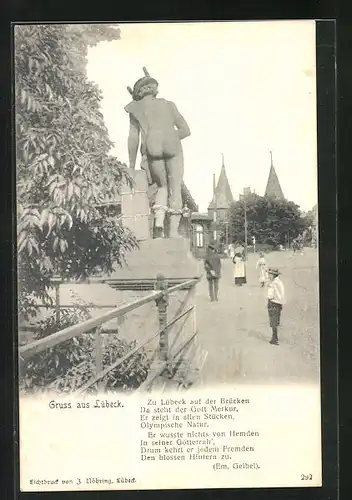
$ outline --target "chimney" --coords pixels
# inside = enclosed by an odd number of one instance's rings
[[[216,183],[215,180],[215,172],[213,175],[213,194],[215,198]]]

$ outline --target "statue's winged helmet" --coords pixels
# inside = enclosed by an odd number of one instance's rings
[[[156,85],[158,85],[158,81],[155,79],[151,77],[149,73],[145,67],[143,67],[143,71],[145,76],[136,81],[132,90],[131,87],[127,87],[127,89],[132,96],[134,100],[138,100],[138,95],[141,88],[146,85],[152,83]]]

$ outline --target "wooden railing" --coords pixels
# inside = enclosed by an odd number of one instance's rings
[[[32,342],[19,348],[20,361],[24,362],[28,359],[46,350],[86,333],[95,333],[95,375],[76,392],[82,393],[94,386],[100,391],[103,387],[102,381],[110,373],[121,365],[154,339],[159,338],[158,355],[158,360],[151,369],[146,380],[142,384],[138,390],[148,389],[156,378],[166,371],[172,376],[173,365],[183,352],[187,350],[194,340],[197,334],[195,308],[195,292],[199,278],[187,280],[170,287],[168,282],[162,275],[158,275],[154,283],[154,291],[146,296],[138,299],[127,304],[123,304],[99,316],[69,327],[38,340]],[[152,334],[124,356],[107,367],[103,367],[103,360],[101,336],[101,329],[103,324],[114,319],[120,318],[144,305],[155,302],[158,314],[159,329]],[[186,295],[181,302],[173,318],[169,322],[167,316],[170,295],[181,290],[187,290]],[[183,319],[183,323],[173,338],[170,340],[170,333],[174,325],[178,324]],[[187,333],[187,339],[184,339],[186,321],[192,312],[193,321],[187,323],[190,327]],[[58,293],[56,296],[56,313],[59,314],[59,304]]]

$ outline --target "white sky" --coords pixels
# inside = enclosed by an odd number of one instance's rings
[[[274,163],[285,197],[299,204],[303,210],[310,210],[317,201],[316,104],[315,53],[315,25],[313,21],[260,22],[145,24],[120,24],[121,40],[104,42],[90,49],[88,59],[88,77],[96,82],[103,92],[102,110],[111,138],[115,145],[112,153],[128,165],[127,141],[129,128],[128,115],[124,109],[131,99],[126,88],[143,76],[143,65],[159,83],[159,96],[174,102],[190,126],[191,136],[183,141],[185,161],[185,181],[201,211],[206,211],[212,196],[212,177],[214,172],[218,180],[222,161],[220,153],[224,153],[226,170],[235,200],[244,187],[252,187],[260,196],[264,194],[270,166],[270,150],[272,150]]]

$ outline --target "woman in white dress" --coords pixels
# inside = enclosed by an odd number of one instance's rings
[[[237,252],[234,257],[233,259],[234,267],[234,273],[235,285],[240,286],[247,283],[246,278],[246,272],[244,260],[242,254],[241,254]]]
[[[256,267],[258,271],[259,269],[259,282],[263,288],[267,279],[267,265],[263,252],[260,252],[258,261],[257,262]]]

